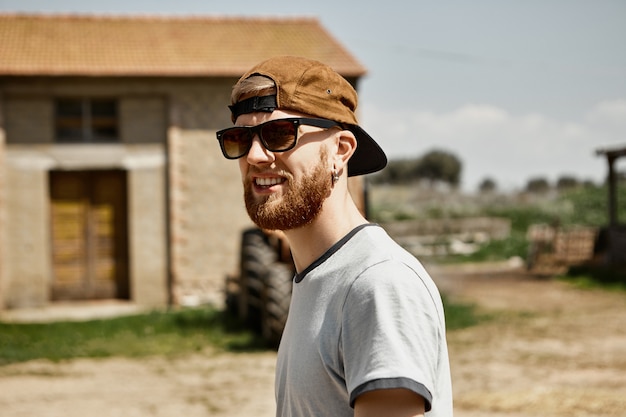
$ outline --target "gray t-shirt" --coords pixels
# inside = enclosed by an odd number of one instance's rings
[[[444,312],[440,295],[434,283],[419,261],[393,241],[380,226],[370,224],[356,228],[313,264],[295,278],[289,315],[278,353],[276,376],[277,417],[327,416],[331,417],[353,416],[354,401],[360,394],[374,389],[406,388],[422,396],[426,402],[427,416],[449,417],[453,416],[450,371],[446,340]]]

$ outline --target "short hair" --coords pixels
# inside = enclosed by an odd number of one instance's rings
[[[259,75],[252,75],[234,85],[231,94],[231,104],[234,104],[243,99],[255,96],[275,95],[277,93],[276,86],[273,80],[265,76]]]

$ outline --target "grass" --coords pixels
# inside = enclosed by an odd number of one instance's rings
[[[138,358],[156,355],[175,356],[198,352],[211,348],[235,352],[265,350],[270,348],[259,337],[224,312],[207,308],[152,313],[108,319],[79,322],[59,322],[39,324],[22,324],[0,323],[0,366],[37,359],[59,361],[77,358],[100,358],[117,356]],[[465,304],[454,304],[444,299],[448,329],[457,329],[475,325],[481,322],[484,318],[476,313],[474,306]]]
[[[476,252],[470,255],[456,255],[436,260],[444,263],[494,261],[506,260],[514,256],[526,258],[529,244],[526,238],[526,232],[531,225],[541,223],[560,226],[566,228],[576,225],[595,227],[605,227],[608,223],[608,186],[583,186],[544,194],[518,193],[487,195],[467,195],[452,191],[439,191],[421,187],[417,184],[400,186],[396,185],[390,186],[373,185],[370,190],[371,198],[371,216],[374,221],[382,222],[415,219],[427,220],[432,218],[493,217],[505,218],[511,220],[511,234],[507,239],[487,242]],[[623,224],[626,220],[626,183],[621,182],[617,188],[618,218]]]
[[[506,260],[515,257],[525,258],[528,250],[528,242],[524,234],[513,231],[508,239],[495,240],[491,240],[482,245],[477,251],[470,254],[458,254],[448,255],[442,258],[437,261],[444,264],[470,262],[493,262]]]
[[[626,291],[626,269],[622,268],[621,270],[598,267],[591,268],[589,267],[582,266],[570,268],[566,275],[559,277],[559,279],[569,282],[578,288],[585,289],[601,289],[611,291]]]
[[[457,330],[475,326],[491,319],[491,317],[482,313],[478,313],[477,308],[478,307],[473,304],[453,302],[443,294],[443,299],[446,321],[446,327],[448,331]]]
[[[257,350],[265,347],[261,339],[223,312],[211,309],[185,309],[179,311],[157,312],[111,319],[76,322],[60,322],[40,324],[22,324],[0,323],[0,365],[43,358],[55,361],[83,357],[93,358],[114,356],[139,357],[154,355],[174,356],[199,351],[209,347],[232,351]]]

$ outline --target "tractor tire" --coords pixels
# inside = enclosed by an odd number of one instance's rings
[[[256,332],[261,333],[263,330],[263,309],[264,287],[269,268],[277,259],[277,254],[270,244],[266,235],[260,229],[252,228],[244,231],[242,235],[240,262],[240,269],[239,314],[240,318]]]
[[[265,339],[269,341],[273,346],[278,346],[285,326],[289,310],[294,274],[294,269],[292,265],[276,262],[269,267],[266,283],[265,301],[264,306],[265,310],[263,322],[262,333]]]
[[[238,301],[239,317],[254,331],[258,333],[272,345],[277,346],[286,322],[290,302],[294,269],[293,264],[280,262],[278,250],[272,245],[268,236],[261,229],[253,228],[244,231],[242,235],[239,293]]]

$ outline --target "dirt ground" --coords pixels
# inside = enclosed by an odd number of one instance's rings
[[[521,269],[492,265],[488,268],[480,266],[430,268],[442,291],[455,299],[473,303],[495,318],[480,325],[448,333],[457,417],[626,416],[626,294],[592,290],[578,290],[563,282],[527,276]],[[205,417],[273,416],[273,377],[275,352],[229,353],[206,351],[179,359],[152,358],[137,360],[118,358],[98,360],[74,360],[57,364],[44,361],[36,361],[0,367],[0,414],[4,417],[130,417],[165,416]]]

